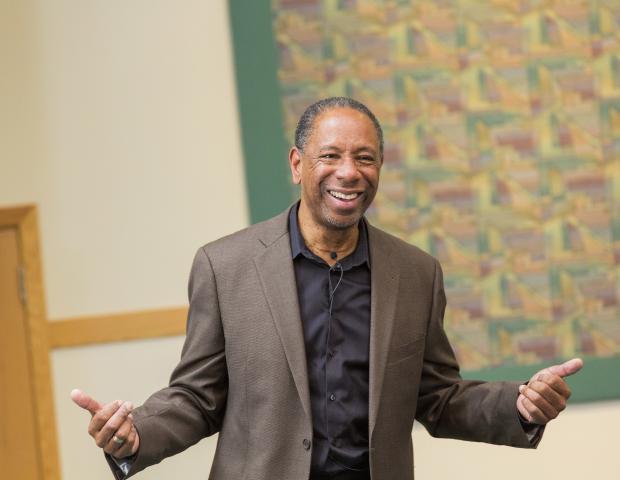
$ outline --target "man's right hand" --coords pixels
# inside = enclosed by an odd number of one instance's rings
[[[88,432],[93,438],[96,444],[107,453],[119,459],[127,457],[136,453],[139,447],[139,435],[134,425],[131,413],[133,409],[131,402],[116,401],[102,405],[81,390],[76,389],[71,392],[71,398],[76,404],[90,413],[92,417],[88,427]]]

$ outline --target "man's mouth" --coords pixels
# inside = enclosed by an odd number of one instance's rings
[[[360,194],[359,192],[348,193],[340,192],[332,190],[328,190],[328,193],[335,198],[342,200],[348,201],[356,199]]]

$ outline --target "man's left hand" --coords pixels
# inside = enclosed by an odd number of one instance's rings
[[[551,366],[537,372],[530,380],[527,385],[520,385],[519,390],[520,394],[517,400],[517,409],[524,419],[531,423],[544,425],[558,416],[560,412],[566,408],[566,403],[571,394],[570,390],[564,378],[577,372],[583,367],[583,360],[576,358],[559,365]]]

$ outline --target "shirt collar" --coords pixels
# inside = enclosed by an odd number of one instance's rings
[[[294,259],[301,255],[316,262],[325,263],[322,259],[309,250],[305,243],[299,227],[298,218],[298,212],[300,201],[291,207],[289,214],[289,229],[292,257]],[[368,237],[366,221],[364,217],[358,222],[359,233],[358,242],[354,251],[346,257],[340,260],[341,265],[346,269],[366,263],[370,268],[370,263],[368,247]]]

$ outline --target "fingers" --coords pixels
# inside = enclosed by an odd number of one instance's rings
[[[132,455],[136,453],[139,447],[139,436],[134,424],[132,424],[128,434],[126,440],[112,455],[118,458],[124,458]]]
[[[528,422],[542,425],[547,424],[549,420],[538,406],[531,401],[528,397],[522,394],[518,397],[517,403],[522,405],[524,412],[521,412],[524,417]]]
[[[118,400],[107,404],[101,407],[93,416],[89,424],[88,429],[88,433],[94,438],[112,416],[120,407],[123,402]]]
[[[520,414],[527,422],[534,423],[533,417],[532,416],[528,410],[524,403],[526,397],[523,395],[519,395],[518,399],[517,400],[517,408]]]
[[[80,407],[89,411],[93,415],[103,407],[100,404],[90,396],[78,389],[73,389],[70,394],[71,399]]]
[[[583,365],[583,360],[579,358],[574,358],[560,365],[551,366],[544,370],[561,377],[565,377],[576,373],[582,369]]]
[[[114,402],[112,407],[106,411],[107,406],[100,410],[92,419],[91,424],[94,424],[95,432],[94,439],[98,447],[105,448],[117,431],[127,419],[133,408],[132,402]],[[113,410],[112,415],[108,414]]]
[[[564,410],[566,406],[566,402],[564,398],[552,389],[543,386],[539,392],[534,388],[527,386],[521,386],[519,389],[523,397],[531,402],[545,418],[538,417],[538,421],[542,420],[546,423],[558,416],[560,412]],[[536,412],[528,408],[528,411],[533,414]],[[525,402],[526,408],[531,405],[527,402]],[[536,384],[536,388],[540,387]]]
[[[517,406],[524,417],[531,422],[541,424],[545,424],[558,416],[560,412],[566,408],[566,401],[570,397],[571,393],[569,388],[565,381],[557,374],[553,374],[548,371],[542,371],[533,377],[527,385],[521,385],[519,388],[520,395],[517,401]],[[525,413],[521,411],[525,409]]]
[[[129,438],[131,432],[133,427],[133,423],[130,417],[127,417],[121,425],[112,435],[108,441],[103,448],[105,452],[109,454],[114,455],[128,442]]]
[[[555,374],[547,373],[539,373],[528,382],[527,386],[534,389],[543,395],[550,389],[562,397],[566,400],[571,397],[571,391],[566,382],[563,378]],[[548,395],[552,395],[550,391]]]

